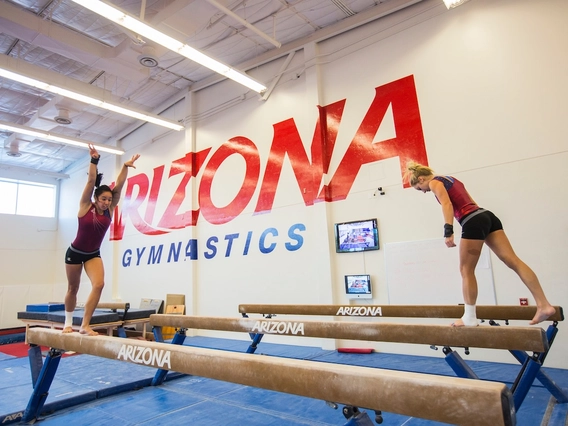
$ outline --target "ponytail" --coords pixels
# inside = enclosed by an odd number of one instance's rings
[[[430,176],[434,174],[434,171],[429,167],[420,164],[413,161],[407,162],[407,170],[405,174],[405,178],[410,184],[412,187],[418,183],[418,178],[422,176]]]
[[[102,180],[103,174],[98,172],[98,168],[97,170],[97,175],[95,181],[95,188],[98,188],[100,185]]]

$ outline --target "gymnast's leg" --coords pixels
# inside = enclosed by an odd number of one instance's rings
[[[537,311],[530,323],[532,325],[537,324],[545,320],[555,313],[555,309],[548,301],[537,277],[533,270],[520,259],[514,251],[504,231],[500,230],[488,234],[485,242],[498,257],[502,261],[510,268],[515,271],[534,297],[537,307]]]
[[[101,257],[95,257],[84,263],[85,271],[91,282],[92,288],[85,305],[84,315],[80,331],[81,334],[91,335],[93,336],[99,334],[90,327],[90,321],[95,309],[99,302],[104,285],[104,266]]]
[[[66,317],[64,326],[63,333],[69,333],[73,332],[72,326],[73,312],[76,306],[77,297],[77,293],[79,289],[81,275],[83,267],[82,263],[76,264],[72,264],[66,263],[65,266],[68,283],[68,289],[65,298],[65,313]]]
[[[475,269],[480,256],[483,244],[483,240],[469,239],[462,238],[459,244],[460,272],[462,279],[462,289],[465,306],[464,316],[456,321],[451,325],[456,326],[474,326],[478,325],[475,309],[476,302],[478,294],[478,288],[475,273]]]

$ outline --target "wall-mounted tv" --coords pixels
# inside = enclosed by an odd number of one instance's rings
[[[372,299],[372,293],[370,275],[366,275],[345,275],[345,292],[348,299]]]
[[[377,219],[362,220],[339,223],[335,223],[335,233],[336,253],[358,252],[379,249],[379,240],[377,226]]]

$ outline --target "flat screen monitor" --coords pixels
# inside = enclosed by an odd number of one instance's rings
[[[370,275],[361,274],[359,275],[345,275],[345,291],[347,298],[352,299],[372,299],[372,291],[371,284]]]
[[[358,252],[379,249],[379,240],[377,226],[377,219],[362,220],[339,223],[335,223],[335,233],[336,253]]]

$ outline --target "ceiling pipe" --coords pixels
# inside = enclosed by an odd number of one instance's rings
[[[258,67],[287,55],[291,52],[301,50],[306,45],[310,43],[318,43],[368,23],[396,13],[412,6],[423,3],[425,7],[416,11],[417,16],[428,11],[437,8],[438,3],[426,0],[392,0],[385,3],[381,3],[371,8],[350,17],[344,19],[334,24],[316,31],[312,34],[303,38],[293,41],[284,45],[280,48],[270,50],[256,57],[236,65],[238,69],[245,71]],[[196,92],[218,83],[224,79],[217,75],[213,75],[202,80],[192,85],[190,90]],[[429,19],[429,17],[425,17],[424,20]],[[443,3],[438,4],[443,7]],[[400,19],[408,19],[408,17]]]
[[[276,47],[279,48],[281,47],[281,43],[266,34],[242,18],[233,12],[229,9],[220,4],[214,0],[207,0],[209,3],[221,11],[225,14],[232,17],[234,19],[263,38],[268,41]]]
[[[24,173],[28,175],[39,175],[56,179],[60,180],[61,179],[69,179],[70,177],[68,174],[55,172],[44,171],[40,171],[36,169],[30,167],[10,165],[0,164],[0,170],[5,170],[20,173]]]

